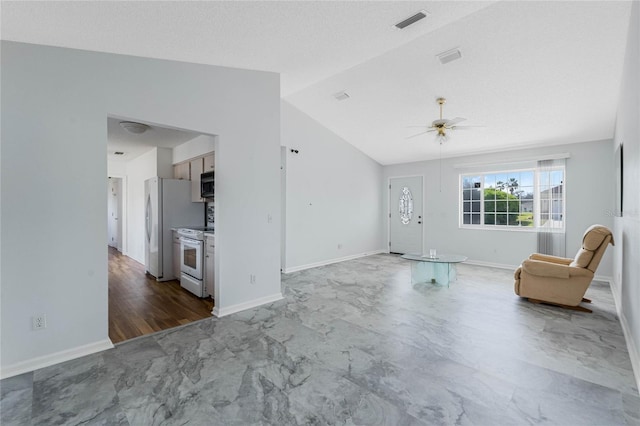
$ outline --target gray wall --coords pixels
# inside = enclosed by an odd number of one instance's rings
[[[216,176],[218,207],[216,250],[216,280],[221,288],[216,307],[232,309],[280,295],[280,92],[279,75],[275,74],[2,41],[1,240],[1,289],[2,375],[6,375],[97,350],[109,345],[107,330],[107,186],[107,115],[130,117],[152,123],[219,136]],[[39,331],[31,331],[31,316],[46,313],[49,327]],[[257,276],[256,284],[249,284],[249,273]]]
[[[424,249],[435,248],[439,251],[464,254],[472,261],[493,265],[514,267],[536,250],[537,241],[535,232],[516,231],[459,229],[459,175],[463,173],[496,170],[498,164],[511,164],[512,169],[524,168],[520,161],[558,153],[569,153],[571,157],[566,160],[566,248],[568,257],[573,257],[580,246],[584,230],[594,222],[612,227],[611,207],[613,202],[612,185],[613,158],[611,150],[612,141],[600,141],[541,148],[536,148],[443,159],[440,164],[439,160],[385,166],[383,170],[384,212],[388,211],[388,178],[397,176],[424,175],[424,218],[423,235]],[[597,272],[597,276],[610,277],[612,272],[611,265],[611,253],[607,252]],[[383,235],[388,236],[388,224],[386,220],[383,226]],[[455,136],[450,140],[447,144],[455,144]],[[443,150],[446,154],[446,145]]]
[[[380,231],[382,220],[382,205],[379,184],[382,174],[382,166],[358,150],[286,101],[282,101],[282,145],[287,147],[286,156],[286,241],[285,272],[316,264],[382,250],[383,246]],[[296,149],[299,153],[291,153],[289,149]]]
[[[622,142],[624,153],[624,164],[623,195],[624,203],[623,216],[615,218],[615,230],[616,246],[614,252],[615,258],[614,291],[620,312],[620,317],[626,336],[637,382],[640,383],[640,224],[640,196],[639,192],[640,182],[640,3],[635,1],[632,8],[627,46],[614,139],[614,150]]]

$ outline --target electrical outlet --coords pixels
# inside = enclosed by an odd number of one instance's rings
[[[256,276],[252,274],[250,274],[250,284],[255,284],[256,282]]]
[[[341,243],[340,242],[337,246],[338,249],[342,249],[342,247],[343,247]]]
[[[40,314],[33,317],[32,318],[32,329],[35,330],[39,330],[43,329],[47,327],[46,317],[45,314]]]

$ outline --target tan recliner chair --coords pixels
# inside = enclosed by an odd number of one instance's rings
[[[573,259],[564,258],[540,254],[534,254],[524,261],[515,272],[515,293],[534,303],[546,303],[586,312],[593,311],[578,305],[582,302],[591,303],[589,299],[583,297],[593,278],[596,270],[609,243],[614,244],[612,233],[607,227],[600,225],[593,225],[587,229],[583,237],[582,247]]]

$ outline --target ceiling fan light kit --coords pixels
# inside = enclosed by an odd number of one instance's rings
[[[459,129],[471,127],[479,127],[477,126],[458,126],[459,123],[467,119],[460,117],[456,117],[452,119],[447,119],[443,118],[443,106],[446,102],[446,98],[440,97],[435,100],[439,104],[440,114],[439,119],[433,120],[430,126],[425,126],[427,130],[417,134],[407,137],[407,139],[413,138],[429,132],[436,132],[436,139],[441,144],[449,139],[447,132],[449,130]]]

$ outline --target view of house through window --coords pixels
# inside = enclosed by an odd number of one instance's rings
[[[564,228],[564,168],[557,168],[549,170],[530,169],[479,174],[461,175],[461,226],[466,227],[509,227],[532,228],[539,227]]]

